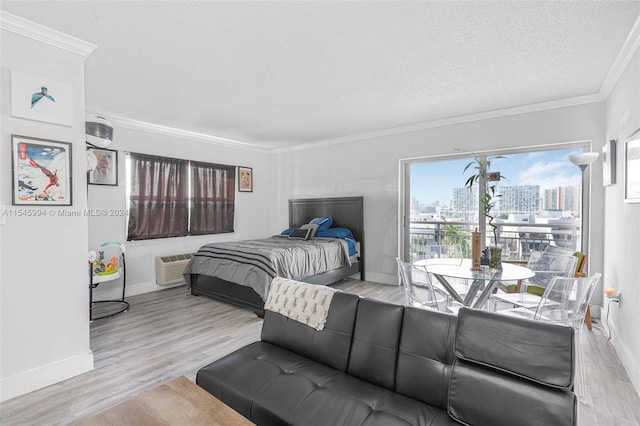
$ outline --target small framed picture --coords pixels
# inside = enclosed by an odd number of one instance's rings
[[[87,154],[88,164],[94,167],[88,171],[88,183],[95,185],[103,185],[118,186],[118,155],[117,151],[113,150],[98,148],[87,148]]]
[[[68,143],[16,135],[12,135],[12,190],[13,194],[12,205],[67,206],[72,205],[72,145]]]
[[[616,174],[616,140],[611,140],[605,144],[602,149],[603,167],[603,185],[606,186],[610,185],[615,184]]]
[[[625,197],[625,202],[630,203],[640,203],[640,128],[625,141],[624,157]]]
[[[238,192],[253,192],[253,183],[252,168],[239,166],[238,169]]]
[[[71,84],[54,80],[46,77],[33,74],[18,70],[11,70],[11,115],[15,117],[38,121],[47,122],[70,127],[73,122],[73,94]]]

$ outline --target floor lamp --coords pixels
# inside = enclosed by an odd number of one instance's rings
[[[600,153],[594,152],[584,152],[582,153],[577,153],[569,155],[569,159],[572,163],[580,168],[582,172],[590,165],[596,161]]]
[[[584,360],[584,351],[582,347],[579,347],[577,352],[578,356],[579,370],[578,377],[579,387],[583,388],[579,390],[580,398],[582,403],[589,404],[590,399],[586,387],[586,382]],[[594,163],[600,155],[596,152],[583,152],[569,155],[569,159],[572,163],[580,168],[583,174],[587,167]],[[585,320],[589,325],[591,322],[590,307],[588,305],[585,315]],[[583,345],[583,338],[579,337],[578,345]],[[578,333],[581,334],[583,331],[579,329]]]

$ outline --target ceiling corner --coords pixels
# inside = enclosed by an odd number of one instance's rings
[[[606,76],[599,92],[603,99],[607,98],[613,89],[624,70],[631,60],[632,57],[636,52],[640,46],[640,16],[639,16],[626,40]]]
[[[91,43],[33,22],[12,14],[0,10],[0,28],[5,30],[70,52],[85,57],[89,56],[98,46]]]

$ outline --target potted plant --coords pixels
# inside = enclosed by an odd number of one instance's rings
[[[485,217],[489,219],[488,223],[492,230],[494,238],[494,245],[490,247],[490,262],[489,266],[493,269],[502,269],[501,262],[501,253],[502,249],[498,245],[498,236],[497,227],[494,223],[495,218],[491,213],[501,195],[496,193],[497,186],[502,177],[499,172],[489,172],[490,165],[490,157],[483,161],[478,157],[474,157],[472,161],[465,166],[463,174],[471,167],[475,168],[475,173],[469,177],[465,183],[465,188],[472,190],[473,185],[477,183],[480,187],[480,202],[483,208],[483,213]],[[491,159],[507,158],[503,156],[494,156]]]

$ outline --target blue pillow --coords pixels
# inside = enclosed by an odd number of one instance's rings
[[[338,228],[331,228],[324,230],[318,230],[315,235],[317,237],[340,238],[346,238],[348,237],[353,238],[352,232],[346,228],[342,228],[336,227]]]
[[[332,226],[333,222],[333,218],[334,217],[331,216],[327,217],[321,217],[312,219],[309,223],[312,224],[317,224],[318,226],[318,232],[321,231],[329,229]]]
[[[282,231],[280,235],[290,235],[293,230],[298,229],[298,227],[291,227]]]

